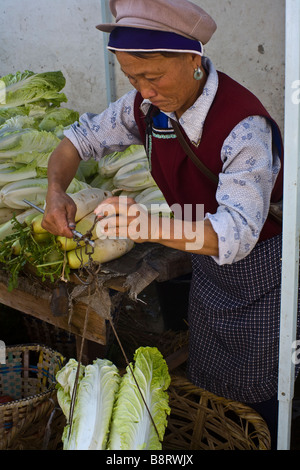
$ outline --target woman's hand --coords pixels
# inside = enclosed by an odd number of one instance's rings
[[[47,198],[45,211],[42,223],[42,227],[46,230],[54,235],[64,236],[71,239],[73,235],[71,230],[75,228],[75,216],[77,208],[72,198],[65,193],[66,192],[52,192],[48,193]]]
[[[75,216],[77,208],[73,200],[66,193],[68,187],[75,175],[80,162],[79,154],[73,144],[65,137],[53,152],[50,157],[48,164],[48,187],[45,212],[42,224],[44,229],[55,235],[64,236],[71,239],[73,236],[71,229],[75,229]]]
[[[188,222],[178,219],[163,217],[149,214],[144,206],[136,203],[135,199],[124,197],[110,197],[104,201],[95,209],[94,213],[99,217],[99,221],[96,227],[98,238],[129,238],[137,243],[150,242],[158,243],[171,248],[187,252],[206,255],[218,256],[218,238],[211,225],[210,220],[200,220],[197,222]]]
[[[158,226],[155,228],[154,220],[143,205],[137,204],[135,200],[131,198],[120,196],[122,197],[110,197],[101,202],[94,212],[99,217],[99,221],[97,225],[97,233],[100,238],[106,237],[109,238],[128,238],[138,243],[149,241],[153,241],[158,238]]]

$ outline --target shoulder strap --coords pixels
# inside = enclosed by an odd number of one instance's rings
[[[193,162],[198,168],[204,174],[212,181],[217,184],[218,184],[218,177],[207,168],[199,159],[194,153],[184,138],[180,129],[180,127],[176,121],[172,119],[171,120],[172,126],[177,137],[182,147]]]
[[[209,170],[199,159],[194,153],[184,138],[178,124],[175,120],[171,119],[171,122],[175,133],[182,147],[190,158],[200,171],[208,177],[212,181],[216,184],[218,184],[218,177]],[[275,204],[271,204],[269,212],[269,217],[277,223],[281,225],[282,223],[282,201],[278,202],[280,203]]]

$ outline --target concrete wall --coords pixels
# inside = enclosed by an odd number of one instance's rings
[[[55,70],[61,70],[66,78],[67,84],[64,90],[69,100],[67,105],[81,112],[89,111],[96,112],[101,111],[106,105],[104,65],[102,35],[94,26],[101,21],[101,5],[100,0],[0,0],[0,75],[27,69],[36,72]]]
[[[0,75],[27,69],[37,72],[49,70],[62,70],[67,80],[65,91],[69,99],[67,106],[77,109],[81,113],[88,111],[98,113],[106,107],[106,96],[103,42],[103,35],[94,26],[101,22],[101,0],[0,0]],[[205,49],[206,55],[210,57],[218,68],[249,88],[259,97],[283,129],[284,110],[285,20],[285,0],[193,0],[214,17],[218,25],[218,30]],[[118,98],[131,88],[126,80],[115,65]]]

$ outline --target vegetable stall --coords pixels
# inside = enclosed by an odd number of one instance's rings
[[[148,210],[152,208],[163,217],[172,217],[171,211],[151,176],[143,146],[133,146],[125,151],[108,155],[99,162],[94,161],[82,162],[67,191],[76,204],[76,233],[82,234],[82,239],[69,239],[53,236],[41,227],[47,189],[47,165],[49,157],[62,138],[64,129],[80,118],[77,112],[61,105],[68,102],[63,90],[66,80],[60,71],[40,73],[26,71],[0,77],[5,87],[5,103],[0,105],[0,303],[74,335],[77,341],[77,364],[86,374],[79,379],[73,426],[74,432],[79,425],[79,437],[66,439],[67,426],[62,437],[66,448],[81,448],[85,427],[84,421],[77,422],[82,400],[90,399],[91,411],[98,399],[96,394],[87,391],[88,383],[112,371],[115,381],[114,389],[117,397],[117,386],[125,388],[125,396],[131,391],[130,379],[121,378],[115,366],[105,359],[97,359],[92,365],[87,348],[90,342],[105,346],[108,338],[107,326],[114,328],[113,314],[124,294],[137,302],[140,293],[155,280],[162,281],[190,272],[190,260],[187,255],[152,244],[137,247],[129,240],[103,238],[98,234],[93,211],[104,198],[113,193],[133,197]],[[155,429],[160,428],[159,435],[152,433],[152,448],[159,448],[166,425],[166,409],[169,413],[165,390],[170,382],[166,363],[156,348],[137,351],[135,357],[137,374],[141,374],[146,353],[148,366],[154,361],[159,370],[164,366],[166,382],[160,389],[166,403]],[[74,364],[76,360],[72,358],[57,374],[56,378],[61,387],[57,393],[60,409],[68,416],[66,410],[70,405],[71,398],[65,385],[66,379],[70,389],[70,375],[74,377]],[[2,403],[0,411],[4,410],[4,416],[0,412],[2,447],[4,441],[8,444],[5,428],[12,427],[13,420]],[[115,400],[109,380],[107,386],[111,397],[109,407],[103,402],[106,412],[106,420],[110,420]],[[93,437],[88,448],[105,448],[104,443],[98,442],[94,445]],[[4,366],[3,383],[0,376],[0,395],[6,390]],[[118,440],[118,428],[113,429],[111,439]],[[118,409],[126,407],[118,397]],[[159,410],[154,407],[151,414],[159,416]],[[33,354],[26,349],[22,354]],[[7,362],[14,353],[8,353]],[[126,424],[127,430],[131,425],[129,420]],[[108,432],[103,427],[104,438]],[[151,373],[147,380],[150,387]],[[113,411],[119,421],[118,412]],[[13,415],[22,415],[20,411]]]
[[[0,277],[0,302],[80,335],[83,329],[83,313],[88,302],[93,303],[90,323],[87,328],[87,338],[105,345],[105,319],[109,318],[111,306],[109,290],[126,293],[134,298],[155,279],[162,280],[189,272],[190,268],[189,256],[148,244],[144,247],[138,247],[128,240],[97,239],[96,225],[90,238],[95,241],[94,253],[88,253],[84,242],[52,236],[41,227],[42,215],[24,201],[30,201],[40,208],[44,207],[47,188],[47,163],[51,153],[63,137],[63,131],[79,117],[78,112],[61,106],[68,100],[63,91],[65,79],[61,72],[36,73],[29,71],[24,71],[2,77],[6,90],[6,103],[0,106],[0,257],[1,266]],[[161,216],[171,217],[171,212],[150,174],[143,146],[133,146],[125,151],[108,155],[99,162],[94,161],[82,162],[74,179],[67,190],[77,205],[76,230],[84,234],[92,227],[94,219],[93,211],[102,199],[115,192],[120,195],[132,197],[149,209],[159,210]],[[100,295],[87,296],[88,263],[97,263],[97,288]],[[74,304],[71,321],[68,315],[70,303]]]
[[[173,214],[151,176],[144,148],[133,145],[123,152],[110,153],[100,161],[82,161],[76,174],[67,191],[77,205],[76,233],[81,235],[70,239],[54,236],[43,229],[41,223],[47,189],[47,165],[49,157],[62,138],[64,130],[79,118],[78,113],[66,107],[67,98],[63,91],[65,79],[61,71],[38,73],[27,70],[2,77],[0,82],[5,84],[5,103],[0,104],[0,303],[76,337],[76,355],[67,360],[59,353],[41,345],[31,345],[8,348],[6,364],[0,366],[0,393],[4,401],[0,403],[0,449],[36,448],[38,435],[43,437],[42,448],[48,448],[51,427],[56,422],[53,415],[58,410],[58,426],[52,433],[64,449],[153,450],[167,449],[269,449],[270,437],[264,421],[246,406],[225,400],[194,387],[182,377],[173,376],[171,371],[187,359],[186,343],[165,358],[156,346],[161,343],[156,336],[155,345],[141,344],[128,359],[124,350],[125,369],[121,370],[107,358],[89,356],[89,345],[106,346],[112,333],[119,339],[115,326],[121,300],[125,297],[138,304],[141,293],[154,282],[162,283],[191,273],[191,262],[189,254],[154,244],[134,244],[131,240],[105,238],[98,232],[93,211],[102,200],[111,194],[132,197],[149,211],[161,217],[171,218]],[[32,434],[27,442],[22,433],[24,429]],[[26,390],[25,398],[20,395],[20,382]],[[131,331],[134,324],[127,322],[126,329]]]

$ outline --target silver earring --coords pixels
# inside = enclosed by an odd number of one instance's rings
[[[203,74],[204,75],[202,70],[201,69],[199,65],[194,71],[194,79],[198,81],[199,81],[203,78]]]

